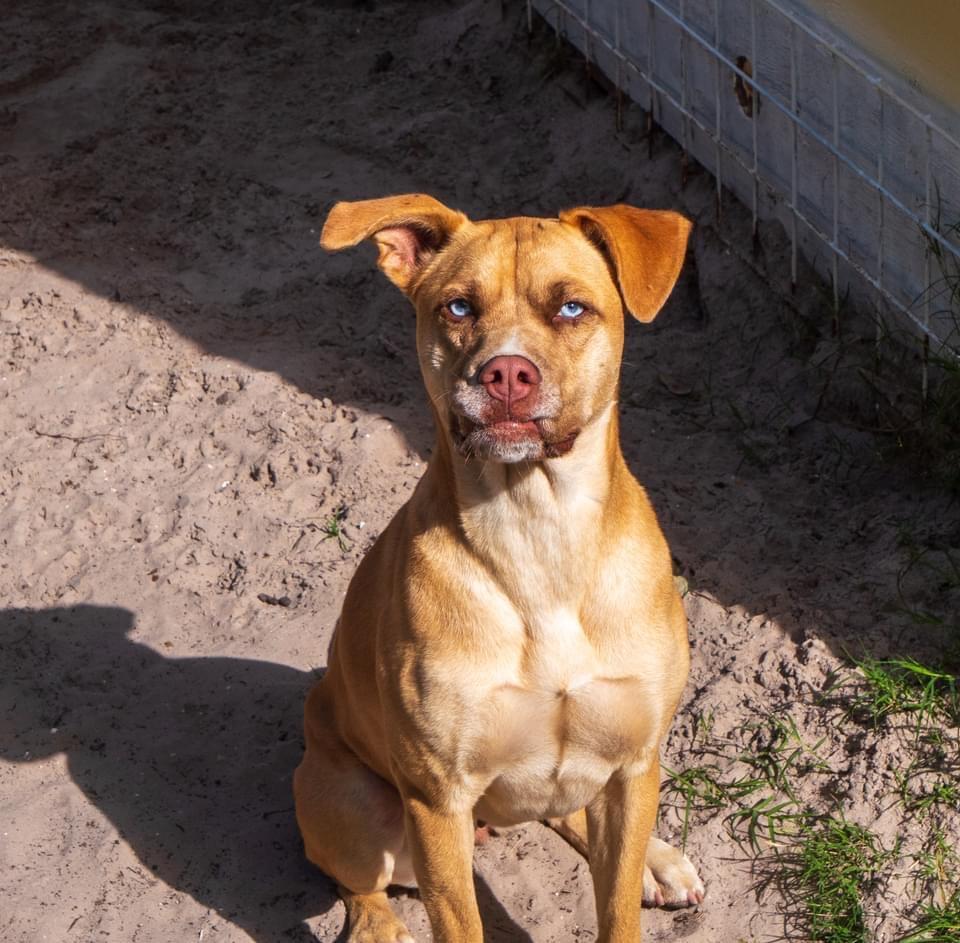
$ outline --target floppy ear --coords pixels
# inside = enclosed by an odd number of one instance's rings
[[[686,218],[672,211],[643,210],[621,204],[607,207],[579,207],[559,213],[560,221],[578,227],[586,237],[602,251],[613,266],[620,291],[628,311],[640,321],[649,322],[656,316],[668,297],[679,275],[685,256],[687,241],[692,225]]]
[[[449,208],[428,195],[410,194],[363,201],[337,203],[329,213],[321,235],[321,246],[328,250],[337,250],[352,246],[371,236],[379,248],[378,264],[384,273],[403,291],[408,292],[419,273],[438,250],[448,242],[451,236],[467,219],[465,215]]]

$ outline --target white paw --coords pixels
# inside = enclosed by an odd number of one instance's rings
[[[648,846],[643,878],[643,902],[645,906],[656,906],[674,908],[700,905],[705,897],[705,888],[690,860],[681,852],[655,837],[651,837]]]

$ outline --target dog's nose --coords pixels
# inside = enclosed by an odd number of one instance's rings
[[[491,397],[509,404],[524,399],[541,383],[541,376],[537,367],[527,358],[517,355],[494,357],[481,367],[479,373],[479,380],[485,387]]]

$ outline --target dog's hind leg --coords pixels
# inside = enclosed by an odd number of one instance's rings
[[[654,836],[650,837],[647,849],[643,880],[643,905],[649,907],[682,907],[696,905],[702,902],[705,894],[704,887],[695,868],[685,854]],[[546,823],[559,834],[576,850],[589,860],[587,837],[587,826],[585,810],[581,810],[563,818],[551,819]]]
[[[393,912],[390,906],[385,892],[381,891],[370,894],[354,894],[342,886],[338,888],[346,906],[349,928],[348,943],[414,943],[413,938]]]
[[[589,859],[586,815],[585,810],[582,809],[565,817],[548,819],[546,823],[562,837],[577,851],[585,858]]]
[[[336,881],[347,910],[350,943],[412,943],[412,937],[390,907],[384,890],[391,884],[414,884],[414,878],[405,833],[403,805],[395,788],[364,765],[335,734],[332,718],[326,708],[324,693],[317,686],[308,698],[305,755],[293,778],[297,820],[302,834],[306,857]]]

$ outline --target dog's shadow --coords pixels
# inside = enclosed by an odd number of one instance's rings
[[[257,942],[314,938],[304,921],[329,910],[338,898],[332,882],[305,861],[292,807],[291,776],[301,754],[302,704],[314,676],[277,663],[226,657],[167,658],[127,637],[134,625],[134,613],[115,607],[77,606],[63,609],[0,610],[0,756],[9,762],[33,762],[64,752],[72,780],[112,823],[148,872],[238,926]],[[479,886],[484,921],[503,927],[505,915],[496,899]],[[494,934],[501,941],[529,939],[506,917],[511,930]]]

